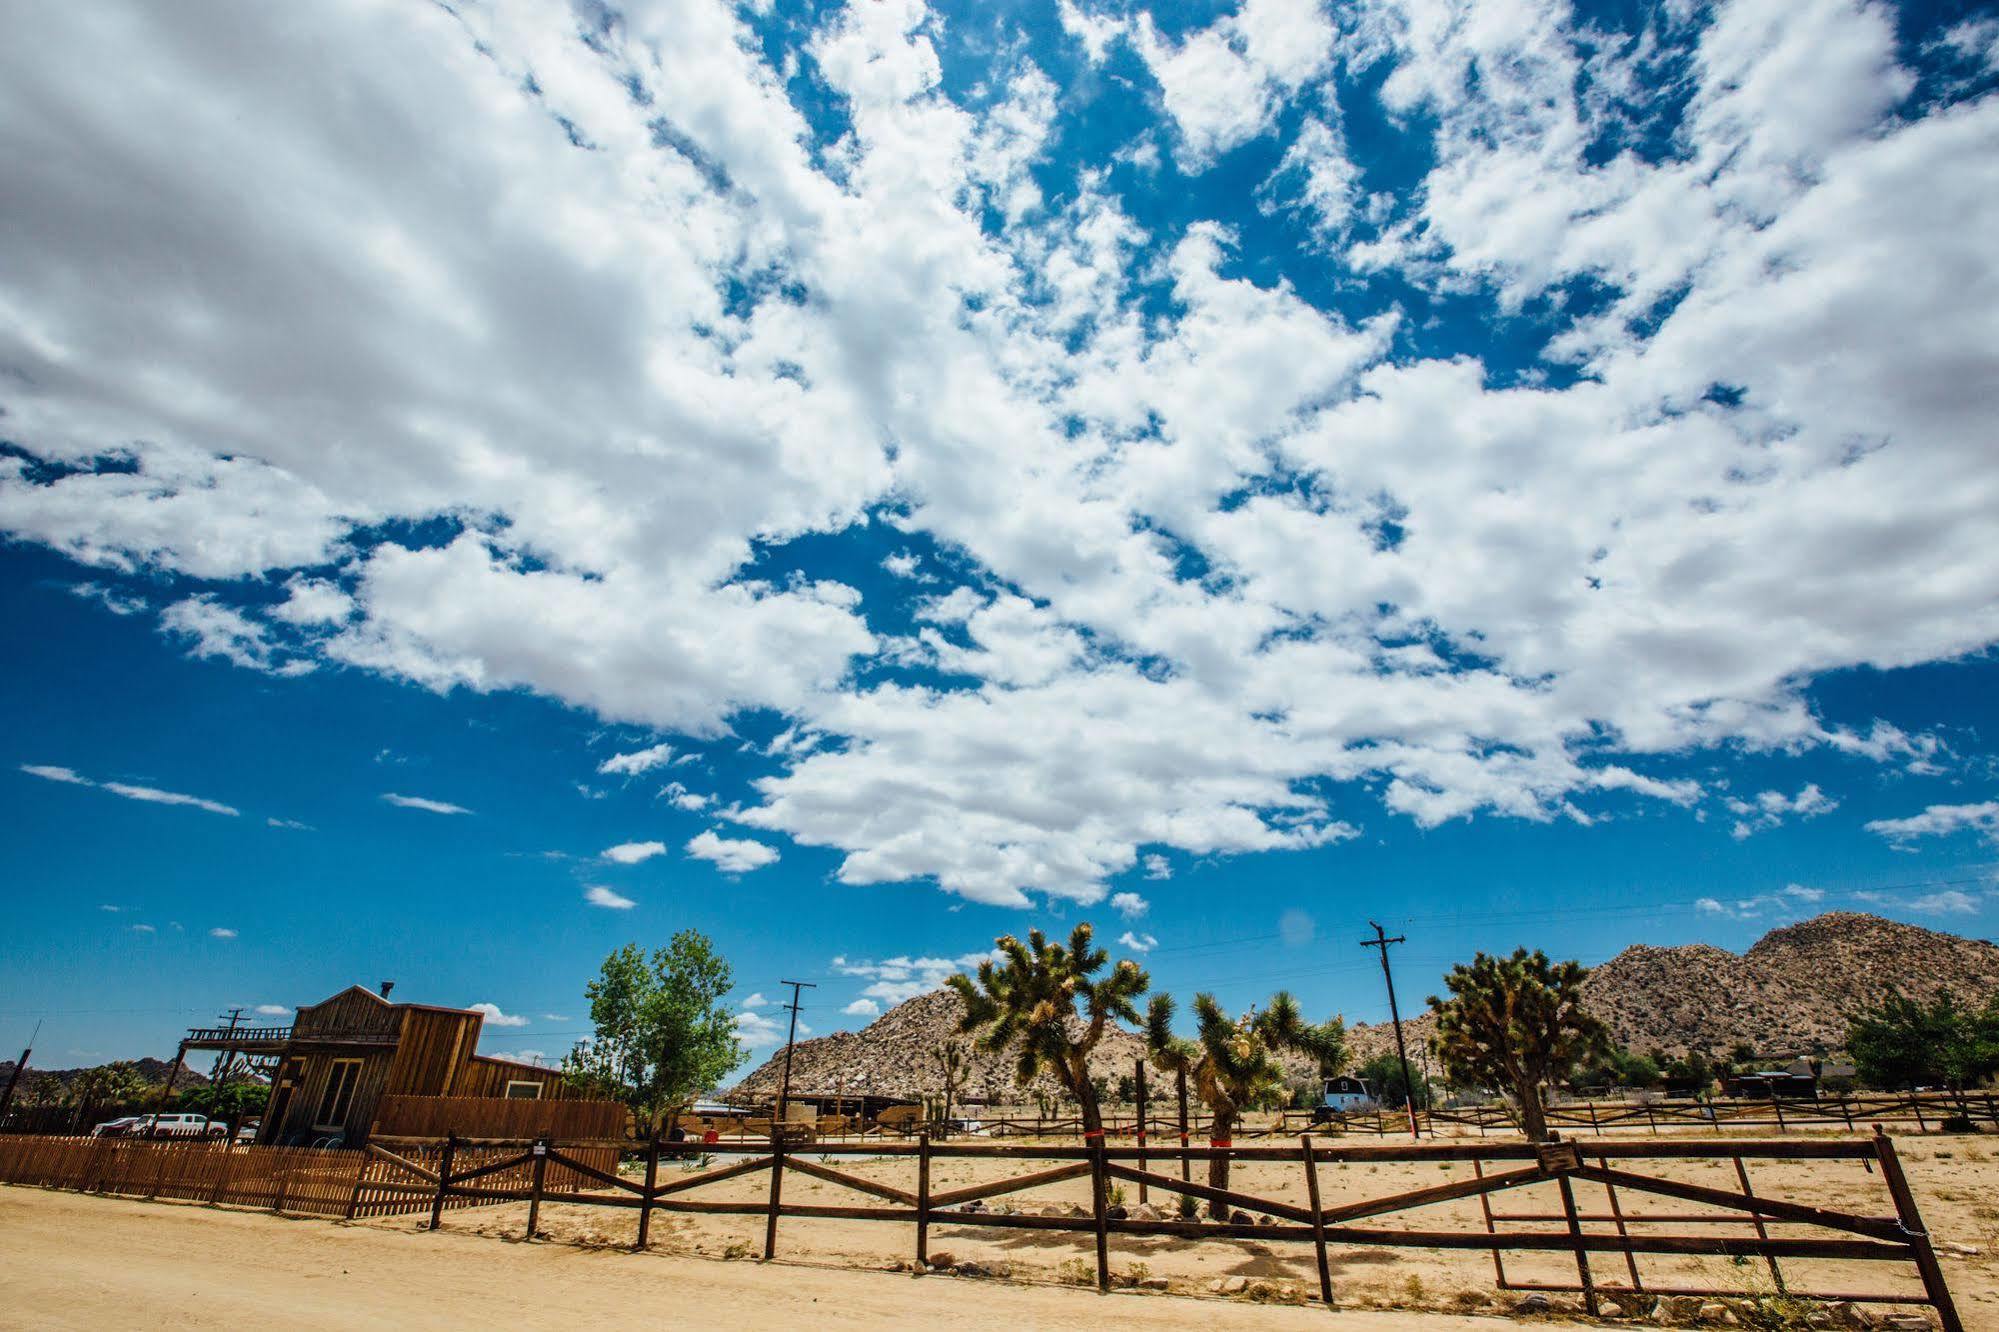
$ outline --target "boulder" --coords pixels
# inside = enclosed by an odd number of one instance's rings
[[[1239,1275],[1218,1278],[1210,1284],[1210,1292],[1223,1295],[1240,1295],[1248,1288],[1249,1282],[1248,1278]]]
[[[1154,1276],[1142,1278],[1137,1282],[1137,1287],[1142,1290],[1160,1292],[1166,1292],[1170,1287],[1167,1278]]]
[[[1245,1210],[1237,1209],[1230,1214],[1229,1223],[1246,1226],[1255,1224],[1255,1218]]]
[[[957,1261],[954,1255],[947,1251],[937,1251],[930,1254],[927,1261],[930,1268],[936,1270],[948,1270],[957,1266]]]

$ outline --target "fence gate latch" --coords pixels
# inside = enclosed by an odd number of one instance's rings
[[[1572,1172],[1582,1168],[1582,1157],[1579,1144],[1555,1141],[1536,1144],[1539,1167],[1542,1173],[1552,1175]]]
[[[537,1143],[532,1146],[532,1155],[538,1157],[546,1156],[548,1150],[546,1144]]]

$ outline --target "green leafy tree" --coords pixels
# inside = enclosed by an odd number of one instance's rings
[[[118,1061],[83,1070],[69,1080],[64,1090],[64,1099],[71,1104],[88,1107],[131,1104],[146,1099],[150,1093],[156,1093],[158,1084],[149,1083],[134,1062]]]
[[[647,958],[634,942],[610,954],[586,989],[595,1035],[572,1050],[562,1065],[572,1085],[624,1102],[643,1133],[657,1132],[664,1116],[716,1084],[743,1060],[732,1016],[720,1002],[733,983],[731,970],[702,933],[686,929]]]
[[[1580,1062],[1601,1048],[1607,1037],[1602,1023],[1583,1008],[1581,986],[1589,971],[1576,962],[1551,963],[1543,952],[1521,949],[1504,958],[1477,953],[1471,963],[1454,966],[1444,979],[1450,998],[1431,997],[1428,1001],[1437,1022],[1431,1046],[1454,1084],[1491,1086],[1512,1097],[1524,1132],[1533,1142],[1547,1139],[1543,1085],[1565,1079]]]
[[[1102,1121],[1098,1090],[1087,1062],[1114,1018],[1137,1024],[1139,1017],[1134,1001],[1148,989],[1149,977],[1134,961],[1121,960],[1102,975],[1110,957],[1093,943],[1093,927],[1087,922],[1075,926],[1067,946],[1049,943],[1040,930],[1031,930],[1026,944],[1010,935],[995,940],[1001,959],[981,962],[975,978],[955,973],[946,982],[965,1003],[960,1032],[978,1033],[977,1046],[988,1053],[1012,1053],[1018,1082],[1025,1086],[1045,1069],[1078,1104],[1086,1132],[1101,1133]]]
[[[1648,1056],[1636,1054],[1622,1047],[1606,1044],[1583,1061],[1570,1080],[1571,1088],[1579,1091],[1605,1089],[1643,1089],[1659,1085],[1663,1076],[1660,1065]]]
[[[267,1104],[271,1090],[270,1085],[241,1079],[231,1079],[225,1082],[190,1088],[180,1096],[180,1103],[187,1109],[217,1120],[237,1120],[260,1114]]]
[[[1392,1053],[1382,1053],[1371,1058],[1356,1071],[1372,1092],[1377,1102],[1385,1108],[1400,1109],[1410,1104],[1410,1086],[1399,1057]],[[1419,1107],[1430,1103],[1431,1089],[1421,1073],[1417,1073],[1417,1094]]]
[[[1286,1074],[1275,1055],[1289,1051],[1313,1057],[1326,1077],[1337,1073],[1346,1060],[1344,1024],[1337,1019],[1318,1025],[1306,1023],[1293,996],[1279,991],[1263,1010],[1232,1020],[1210,994],[1198,993],[1192,1005],[1198,1032],[1192,1041],[1172,1034],[1174,1002],[1166,993],[1153,997],[1147,1013],[1146,1039],[1155,1067],[1168,1074],[1186,1073],[1189,1085],[1213,1117],[1212,1138],[1227,1142],[1245,1110],[1283,1098]],[[1220,1154],[1209,1160],[1208,1178],[1211,1188],[1227,1189],[1232,1161]],[[1210,1199],[1210,1214],[1219,1219],[1227,1216],[1227,1205]]]
[[[1964,1010],[1949,993],[1939,991],[1928,1005],[1892,991],[1878,1006],[1850,1016],[1846,1045],[1863,1082],[1888,1090],[1938,1084],[1958,1090],[1986,1079],[1999,1070],[1999,997],[1980,1010]]]

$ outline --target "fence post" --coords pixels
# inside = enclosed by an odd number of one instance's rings
[[[217,1180],[209,1198],[210,1205],[219,1204],[225,1195],[228,1183],[233,1172],[234,1144],[233,1140],[224,1144],[221,1155],[222,1159],[217,1174]]]
[[[928,1232],[930,1213],[930,1143],[928,1129],[919,1132],[919,1150],[918,1205],[916,1262],[920,1268],[928,1265]]]
[[[1147,1170],[1148,1163],[1146,1139],[1147,1135],[1147,1114],[1148,1094],[1145,1060],[1140,1058],[1135,1061],[1136,1065],[1137,1116],[1136,1131],[1139,1170],[1143,1173]],[[1142,1178],[1138,1184],[1138,1200],[1140,1204],[1148,1203],[1148,1191],[1146,1182]]]
[[[784,1135],[781,1125],[773,1122],[771,1181],[769,1196],[764,1254],[766,1262],[774,1257],[779,1210],[781,1203],[781,1188],[784,1158]]]
[[[1091,1153],[1092,1205],[1095,1235],[1097,1274],[1097,1286],[1100,1293],[1109,1293],[1109,1271],[1107,1243],[1105,1148],[1103,1135],[1100,1129],[1093,1137],[1086,1137]]]
[[[1777,1123],[1780,1133],[1787,1133],[1788,1129],[1783,1112],[1781,1096],[1777,1095],[1777,1091],[1773,1086],[1772,1091],[1772,1103]]]
[[[549,1138],[545,1136],[536,1139],[531,1149],[533,1155],[529,1207],[524,1242],[533,1242],[538,1224],[538,1216],[543,1194],[548,1152],[551,1146]]]
[[[1478,1196],[1485,1230],[1488,1235],[1496,1239],[1497,1231],[1490,1203],[1491,1193],[1482,1190]],[[1495,1244],[1491,1250],[1497,1288],[1503,1290],[1509,1289],[1500,1246]],[[1484,1179],[1483,1160],[1474,1158],[1472,1162],[1475,1179]]]
[[[360,1155],[357,1171],[344,1219],[350,1221],[354,1219],[358,1211],[358,1202],[374,1159],[372,1151],[364,1148]]]
[[[1779,1294],[1787,1294],[1786,1284],[1776,1256],[1766,1254],[1766,1260],[1775,1288]],[[1738,1154],[1734,1160],[1737,1175],[1745,1196],[1751,1198],[1755,1197],[1743,1157]],[[1768,1241],[1768,1232],[1762,1214],[1752,1211],[1750,1215],[1753,1226],[1760,1241]]]
[[[1900,1225],[1906,1237],[1930,1302],[1937,1313],[1944,1332],[1963,1332],[1963,1327],[1911,1190],[1903,1173],[1895,1146],[1880,1124],[1876,1124],[1874,1144],[1883,1179],[1895,1204]]]
[[[1613,1222],[1620,1239],[1629,1241],[1629,1233],[1615,1186],[1606,1182],[1604,1185]],[[1634,1294],[1643,1293],[1643,1286],[1634,1252],[1628,1246],[1624,1251],[1629,1276]],[[1599,1166],[1607,1170],[1611,1164],[1607,1156],[1598,1156]]]
[[[1557,1172],[1556,1178],[1569,1233],[1573,1246],[1586,1312],[1592,1317],[1599,1316],[1599,1305],[1587,1249],[1582,1245],[1583,1233],[1570,1179],[1566,1170]],[[1560,1141],[1559,1136],[1551,1134],[1550,1141]]]
[[[1178,1109],[1178,1123],[1180,1147],[1180,1172],[1183,1183],[1191,1180],[1190,1158],[1188,1153],[1189,1139],[1188,1093],[1185,1068],[1178,1069],[1176,1078]]]
[[[288,1193],[294,1158],[293,1152],[288,1151],[281,1154],[274,1163],[273,1176],[274,1189],[271,1210],[275,1213],[282,1212]]]
[[[1927,1124],[1922,1112],[1922,1099],[1920,1094],[1912,1091],[1910,1098],[1911,1105],[1914,1111],[1919,1127],[1919,1132],[1928,1133]]]
[[[1311,1210],[1317,1268],[1322,1299],[1329,1308],[1334,1304],[1318,1173],[1311,1134],[1301,1135],[1301,1149],[1305,1170],[1309,1205]]]
[[[451,1168],[455,1157],[456,1141],[455,1134],[447,1134],[439,1162],[437,1190],[433,1201],[430,1228],[433,1232],[441,1226],[441,1216],[444,1206]]]
[[[648,1147],[645,1180],[645,1190],[641,1200],[636,1248],[642,1252],[648,1247],[650,1216],[654,1204],[660,1148],[658,1132],[656,1127]]]

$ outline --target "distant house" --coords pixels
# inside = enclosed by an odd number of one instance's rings
[[[551,1099],[563,1094],[560,1071],[476,1053],[485,1014],[476,1010],[389,1001],[387,983],[380,994],[357,984],[317,1004],[298,1008],[291,1027],[191,1030],[181,1049],[227,1050],[268,1063],[273,1088],[258,1133],[258,1143],[284,1145],[332,1141],[355,1147],[365,1141],[381,1097],[392,1095]]]
[[[1321,1106],[1335,1113],[1370,1110],[1377,1106],[1377,1096],[1363,1079],[1350,1075],[1324,1078]]]

